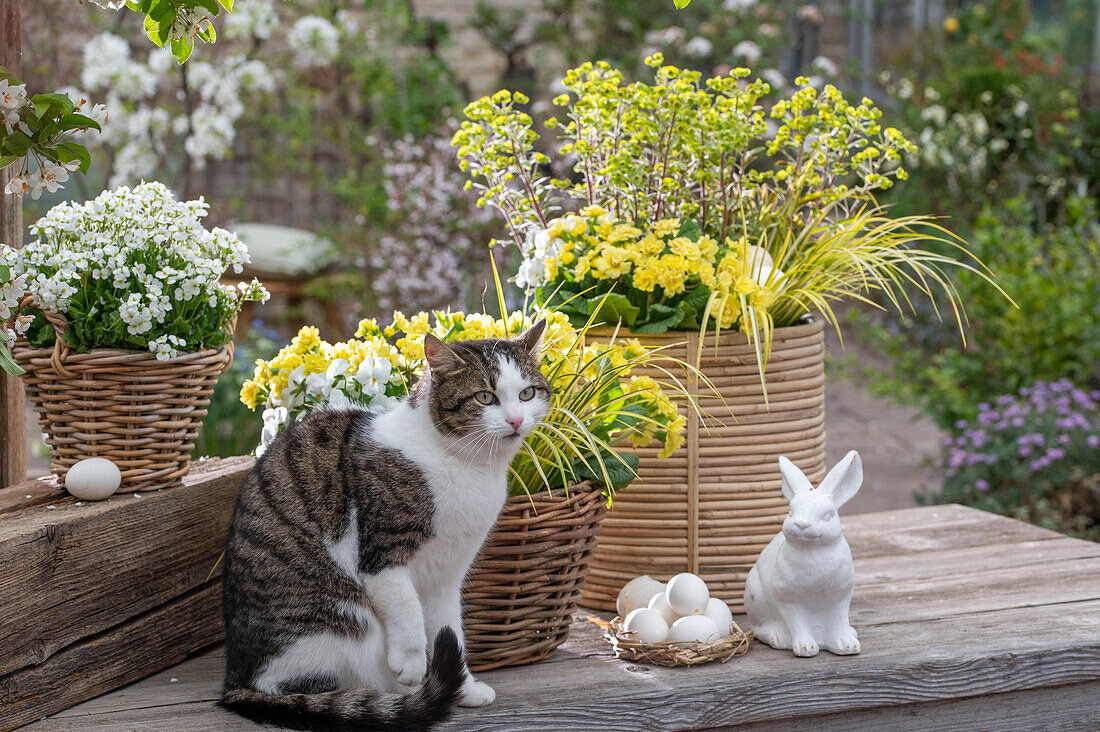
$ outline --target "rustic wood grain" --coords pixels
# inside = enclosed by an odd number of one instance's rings
[[[29,665],[43,663],[55,653],[84,638],[103,632],[207,582],[214,575],[239,487],[251,463],[251,458],[200,462],[181,486],[153,493],[116,495],[105,501],[78,503],[72,496],[58,496],[50,508],[40,505],[0,514],[0,597],[5,598],[0,611],[0,674],[7,674]]]
[[[25,481],[27,472],[27,453],[24,388],[19,378],[0,371],[0,488]],[[0,0],[0,64],[17,76],[22,73],[22,53],[20,0]],[[21,197],[5,195],[3,191],[14,172],[10,166],[0,171],[0,241],[14,248],[22,247],[22,207]]]
[[[0,678],[0,731],[6,731],[25,724],[180,662],[195,652],[220,641],[224,635],[220,607],[221,582],[217,579],[104,633],[87,638],[60,651],[47,663],[24,668]]]
[[[590,730],[717,729],[748,725],[750,729],[781,730],[800,728],[858,731],[883,729],[946,730],[1097,729],[1100,721],[1100,546],[954,505],[846,518],[847,533],[856,555],[857,585],[851,614],[865,648],[861,656],[799,659],[756,643],[745,656],[727,663],[675,669],[655,668],[617,661],[595,627],[581,620],[560,652],[542,663],[480,674],[497,690],[497,702],[485,709],[459,711],[447,730],[514,730],[521,729]],[[223,669],[220,649],[119,692],[82,704],[28,728],[33,732],[60,730],[255,730],[259,727],[215,708]],[[911,551],[883,539],[901,531],[916,537]],[[993,543],[974,545],[974,536]]]

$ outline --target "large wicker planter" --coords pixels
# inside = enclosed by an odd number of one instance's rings
[[[533,496],[510,497],[468,575],[463,591],[464,627],[469,668],[476,671],[535,662],[550,656],[567,637],[607,505],[601,487],[586,482],[567,491],[542,492]]]
[[[13,347],[14,360],[27,372],[23,376],[28,398],[36,410],[50,448],[51,472],[62,482],[70,466],[87,457],[108,457],[119,467],[123,478],[119,492],[135,492],[179,485],[189,470],[191,452],[216,381],[232,362],[233,341],[221,348],[187,352],[166,361],[158,361],[153,353],[126,350],[100,349],[76,354],[60,337],[67,326],[63,317],[54,313],[46,313],[58,336],[53,348],[33,348],[22,338]]]
[[[785,454],[815,483],[825,476],[824,380],[824,324],[821,320],[776,330],[766,372],[769,406],[765,406],[753,348],[742,333],[724,332],[716,349],[709,340],[699,366],[722,398],[699,386],[697,397],[704,412],[711,416],[703,425],[689,409],[685,446],[663,461],[656,457],[659,448],[640,449],[639,480],[616,494],[592,560],[592,569],[580,601],[586,606],[611,611],[620,588],[636,576],[648,574],[661,581],[686,570],[701,575],[713,594],[725,600],[735,612],[743,612],[744,580],[760,552],[780,528],[788,506],[782,494],[777,458]],[[698,333],[677,332],[638,338],[647,345],[667,346],[666,353],[694,364],[698,346]]]

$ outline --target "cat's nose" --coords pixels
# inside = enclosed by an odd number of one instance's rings
[[[520,428],[524,421],[524,417],[521,415],[515,415],[506,417],[506,421],[514,430],[518,432]]]

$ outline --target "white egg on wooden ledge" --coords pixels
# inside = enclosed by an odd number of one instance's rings
[[[710,595],[704,580],[692,573],[680,573],[668,581],[666,588],[666,595],[668,604],[677,616],[684,616],[702,614],[706,608]]]
[[[75,497],[83,500],[103,500],[114,494],[121,485],[121,471],[113,462],[105,458],[94,457],[82,460],[70,467],[65,478],[65,487],[68,492]]]
[[[633,633],[633,639],[645,643],[662,643],[668,638],[669,627],[664,618],[654,611],[647,608],[639,608],[628,614],[623,625],[624,630]]]
[[[668,633],[668,642],[689,643],[696,642],[709,643],[718,640],[726,634],[720,632],[718,626],[711,618],[701,615],[688,615],[677,620],[671,627]]]

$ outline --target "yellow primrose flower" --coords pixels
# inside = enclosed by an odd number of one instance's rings
[[[579,211],[580,215],[587,218],[598,218],[603,216],[607,213],[605,209],[596,205],[590,205],[583,208]]]
[[[701,253],[699,244],[685,237],[679,237],[672,240],[669,245],[672,252],[689,260],[696,260],[700,258]]]
[[[653,231],[658,237],[666,238],[679,230],[681,225],[680,221],[676,219],[665,219],[657,222],[653,225]]]
[[[613,246],[607,246],[602,250],[592,266],[596,274],[606,279],[618,279],[630,271],[632,264],[625,249]]]

